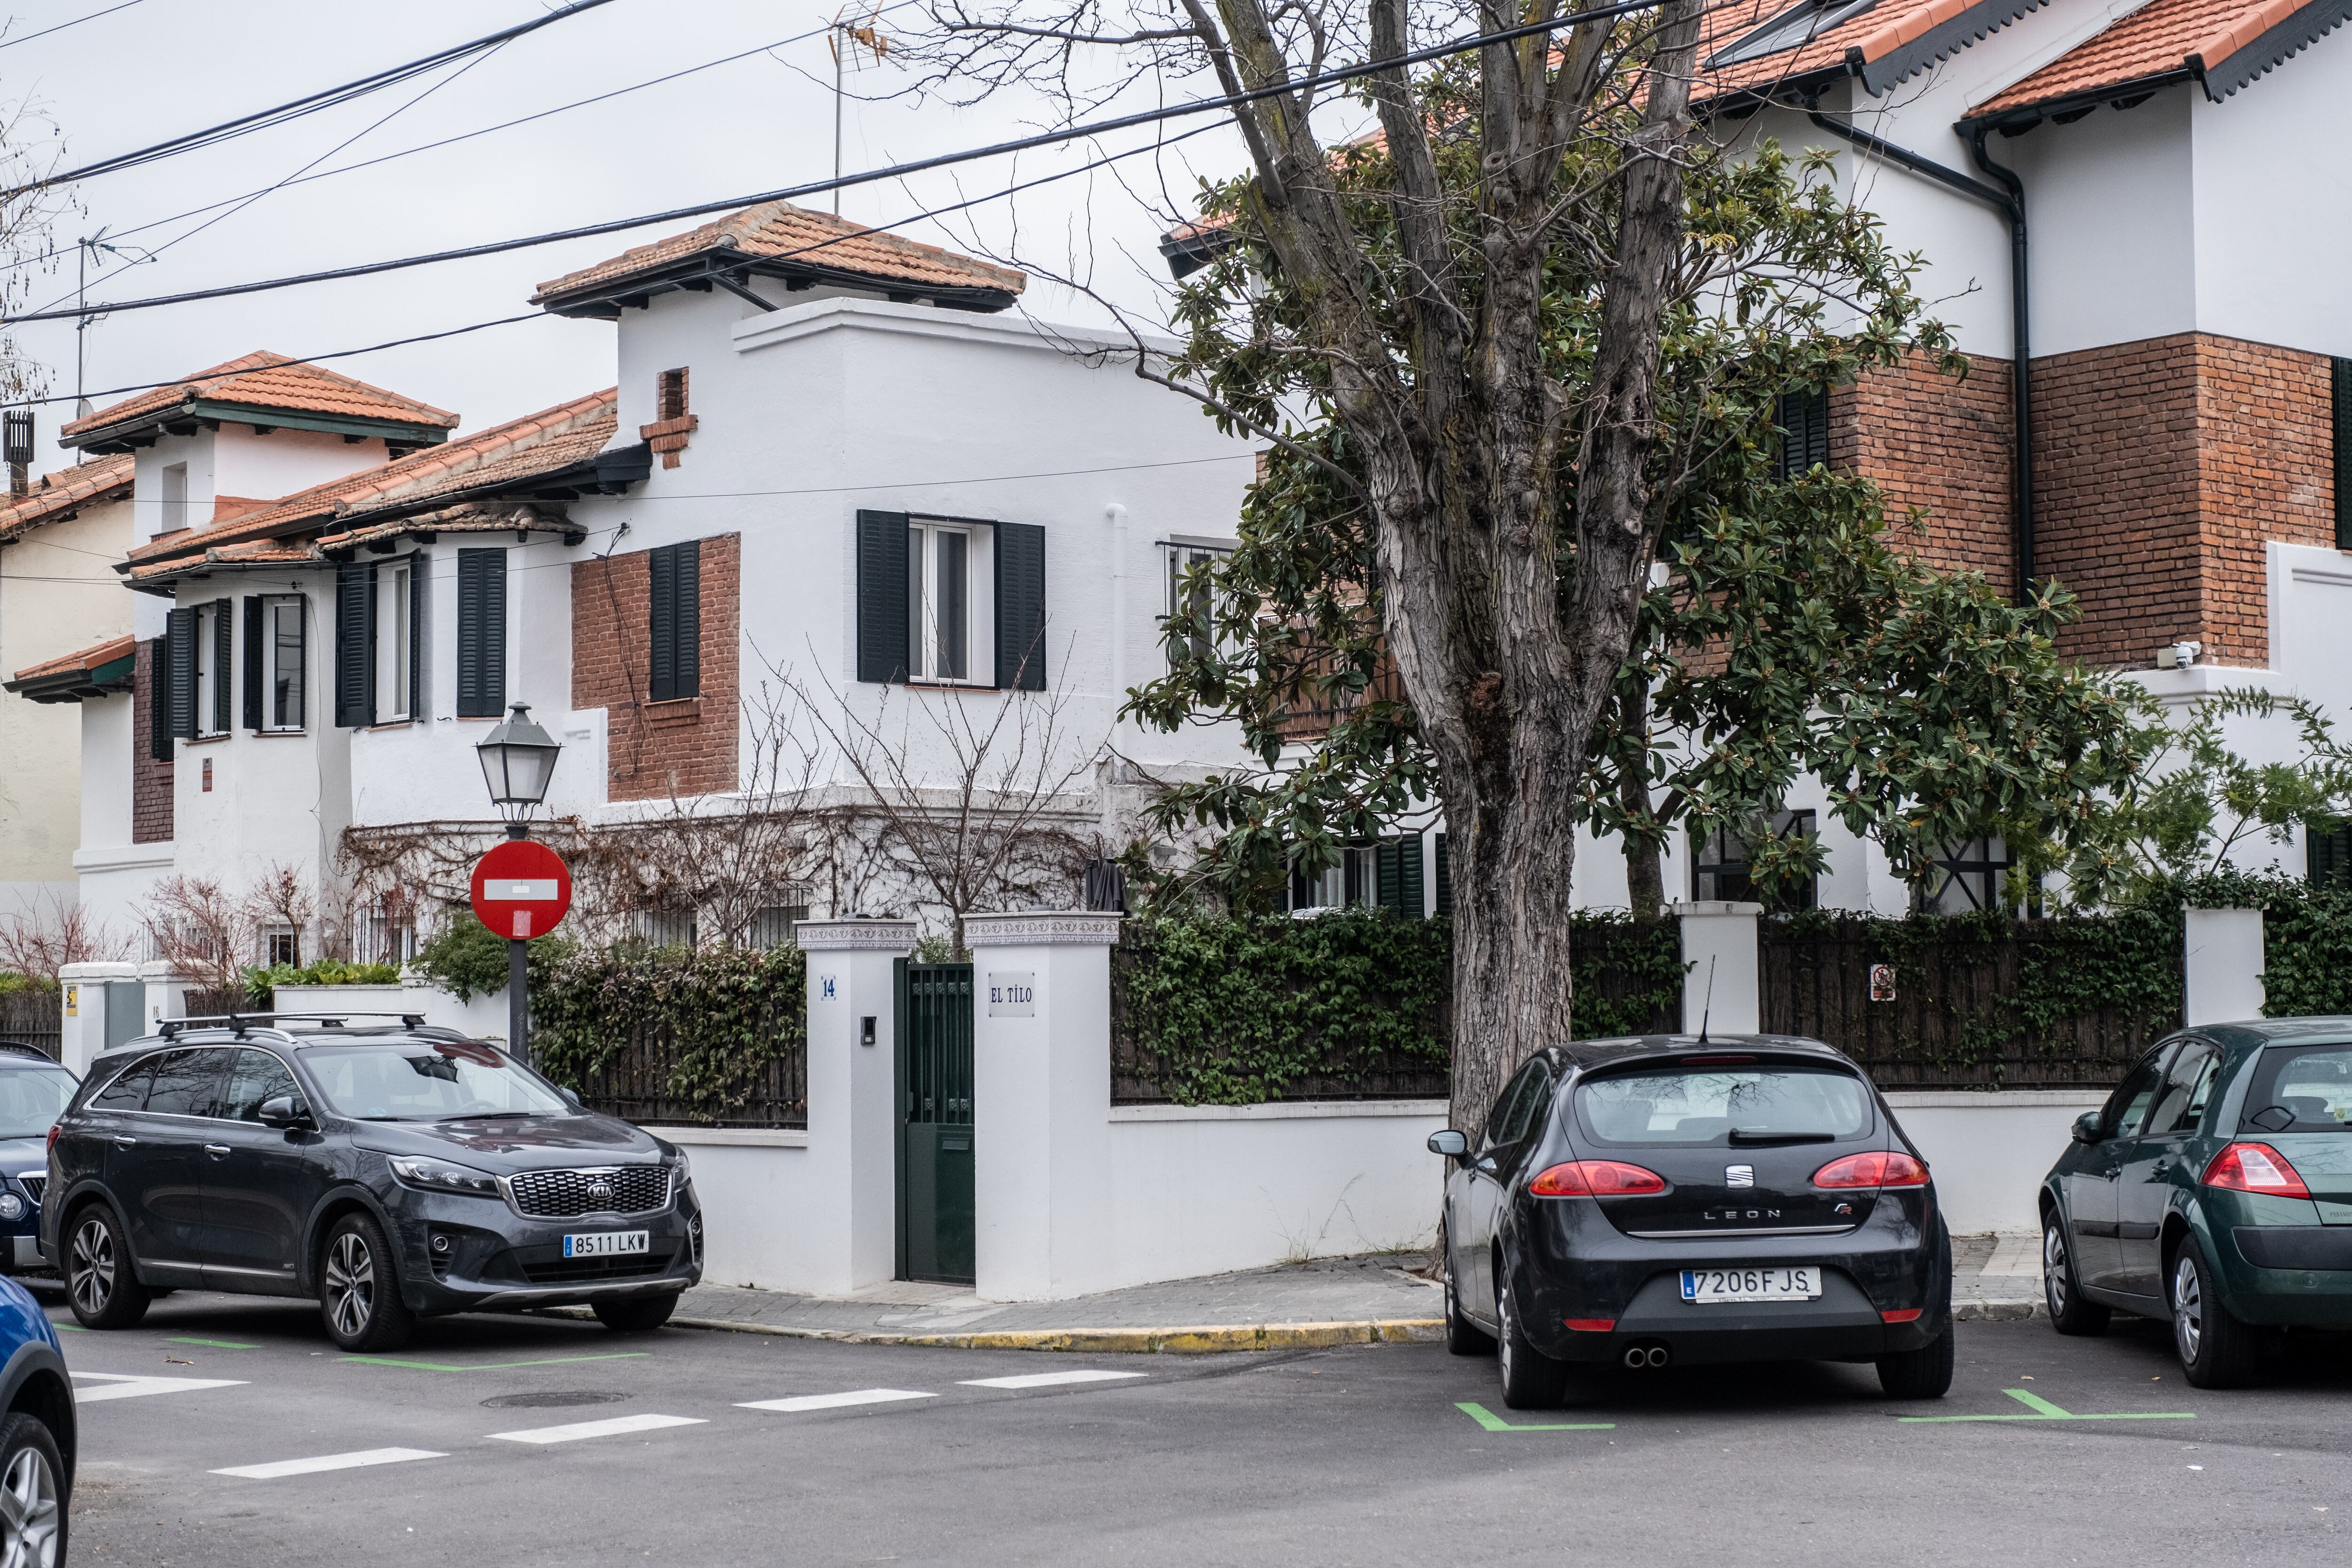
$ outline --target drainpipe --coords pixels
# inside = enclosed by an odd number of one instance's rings
[[[1105,507],[1106,519],[1110,524],[1112,565],[1111,581],[1109,680],[1115,708],[1125,701],[1127,674],[1128,595],[1127,556],[1129,508],[1112,502]],[[1111,737],[1112,747],[1117,747],[1123,723],[1114,718]]]
[[[1973,163],[2000,184],[1992,186],[1848,124],[1822,115],[1809,99],[1805,107],[1812,125],[1894,163],[1998,208],[2009,221],[2011,235],[2013,466],[2012,519],[2017,603],[2028,601],[2035,568],[2035,542],[2032,496],[2033,437],[2030,388],[2030,309],[2028,290],[2028,230],[2021,182],[2014,172],[1990,160],[1984,142],[1992,126],[1980,122],[1967,125]]]

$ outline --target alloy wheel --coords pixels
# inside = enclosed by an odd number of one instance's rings
[[[1515,1331],[1510,1314],[1509,1295],[1507,1288],[1497,1290],[1496,1308],[1498,1371],[1507,1387],[1511,1383],[1514,1356]]]
[[[331,1248],[325,1269],[330,1316],[337,1334],[354,1341],[365,1332],[373,1311],[374,1269],[372,1253],[362,1237],[349,1230],[336,1237]]]
[[[2173,1288],[2175,1329],[2181,1360],[2186,1363],[2195,1363],[2203,1341],[2203,1322],[2200,1273],[2194,1258],[2185,1248],[2175,1267]]]
[[[77,1227],[71,1246],[69,1263],[69,1286],[74,1301],[87,1314],[93,1316],[102,1313],[114,1295],[117,1266],[111,1232],[102,1220],[93,1215]]]
[[[2052,1317],[2063,1316],[2068,1304],[2067,1292],[2068,1258],[2063,1231],[2059,1225],[2053,1223],[2045,1228],[2043,1253],[2045,1289]]]
[[[57,1562],[60,1517],[56,1477],[44,1453],[29,1445],[18,1452],[0,1482],[0,1568],[53,1568]]]

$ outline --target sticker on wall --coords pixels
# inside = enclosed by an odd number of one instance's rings
[[[1034,972],[991,972],[987,977],[988,997],[988,1015],[992,1017],[1032,1017],[1035,1011]]]

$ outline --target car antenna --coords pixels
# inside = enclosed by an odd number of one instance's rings
[[[1703,1004],[1702,1026],[1698,1034],[1697,1044],[1704,1047],[1708,1043],[1707,1028],[1711,1012],[1711,997],[1716,959],[1715,955],[1709,955],[1709,976]]]

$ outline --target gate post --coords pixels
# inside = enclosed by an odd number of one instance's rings
[[[2184,1024],[2194,1026],[2262,1018],[2266,998],[2262,976],[2265,966],[2263,917],[2261,910],[2190,908],[2184,910]]]
[[[1732,1035],[1761,1033],[1759,960],[1757,926],[1762,905],[1752,902],[1706,900],[1677,903],[1670,910],[1679,917],[1681,954],[1685,966],[1683,1033],[1696,1035],[1702,1030]]]
[[[1121,917],[1116,913],[1070,912],[967,916],[964,935],[974,960],[974,1037],[976,1289],[982,1300],[1051,1300],[1101,1288],[1111,1268],[1109,948],[1117,942]]]
[[[146,1032],[142,1014],[143,988],[137,984],[138,966],[125,962],[87,962],[61,966],[58,977],[62,990],[58,1060],[78,1074],[85,1073],[91,1059],[111,1045],[121,1043]]]
[[[808,1017],[807,1040],[808,1143],[811,1202],[804,1212],[772,1215],[772,1223],[802,1231],[810,1273],[794,1286],[819,1294],[845,1294],[894,1278],[896,1178],[894,1152],[895,961],[912,951],[919,932],[915,921],[889,920],[835,920],[802,922],[794,929],[798,944],[807,954]]]

